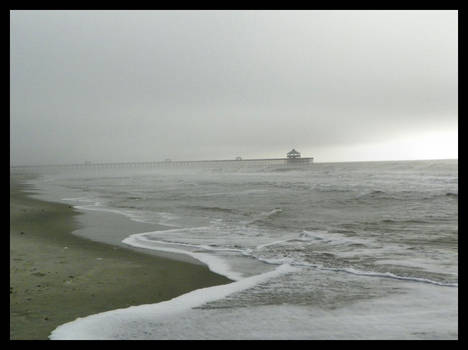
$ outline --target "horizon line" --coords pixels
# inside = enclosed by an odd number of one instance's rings
[[[37,167],[60,166],[83,165],[110,164],[118,164],[135,163],[139,164],[148,163],[164,163],[168,162],[172,163],[183,162],[211,162],[234,161],[232,162],[241,161],[270,160],[286,160],[289,158],[243,158],[240,160],[233,159],[195,160],[160,160],[156,161],[152,160],[142,161],[84,161],[76,163],[65,163],[31,164],[10,165],[10,168],[23,167]],[[413,159],[396,159],[374,160],[352,160],[330,161],[315,161],[315,157],[302,157],[296,159],[314,159],[313,164],[343,163],[375,162],[394,162],[417,161],[427,161],[431,160],[435,161],[440,160],[458,160],[458,157],[454,158],[435,158]]]

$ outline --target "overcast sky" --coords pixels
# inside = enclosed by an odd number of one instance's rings
[[[11,11],[10,72],[11,76],[10,151],[12,164],[69,163],[89,161],[133,161],[211,159],[282,157],[293,147],[318,162],[341,161],[458,158],[458,26],[457,11]]]

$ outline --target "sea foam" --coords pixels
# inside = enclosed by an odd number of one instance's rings
[[[229,284],[199,289],[164,302],[137,306],[105,312],[78,319],[74,321],[61,325],[54,330],[49,337],[50,340],[67,339],[79,340],[90,339],[98,340],[109,339],[125,339],[140,338],[142,330],[146,329],[145,325],[165,321],[170,318],[176,317],[181,313],[209,302],[224,298],[230,294],[244,290],[283,274],[299,270],[288,265],[282,265],[272,271],[242,279]]]
[[[236,281],[242,279],[243,274],[239,272],[233,271],[226,261],[212,254],[195,252],[164,246],[162,245],[166,242],[152,240],[147,238],[148,233],[132,234],[121,242],[134,247],[142,248],[188,255],[206,264],[211,271],[225,276],[230,279]]]

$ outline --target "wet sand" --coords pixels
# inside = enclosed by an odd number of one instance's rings
[[[51,331],[61,324],[92,314],[124,307],[158,302],[171,299],[195,289],[231,282],[227,278],[213,273],[205,266],[143,253],[120,246],[92,241],[70,233],[83,228],[83,220],[76,219],[82,214],[70,206],[65,204],[42,201],[28,196],[27,185],[21,184],[21,176],[12,175],[10,179],[10,339],[47,339]]]

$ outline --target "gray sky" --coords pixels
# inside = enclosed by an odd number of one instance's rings
[[[293,147],[319,161],[457,158],[458,68],[458,11],[12,11],[10,40],[11,74],[10,154],[12,164],[69,163],[88,161],[134,161],[235,158],[282,157]]]

